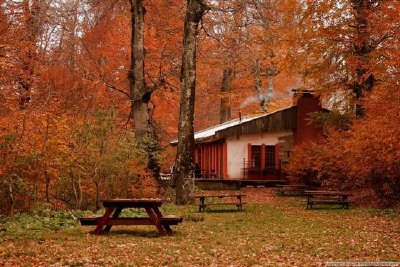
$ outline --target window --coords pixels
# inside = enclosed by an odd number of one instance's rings
[[[252,161],[253,161],[251,166],[254,167],[261,167],[261,146],[259,145],[252,145],[251,148],[251,157]]]
[[[275,167],[275,146],[265,146],[265,168],[268,169],[274,169]]]

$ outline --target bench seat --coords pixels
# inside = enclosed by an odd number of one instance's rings
[[[303,195],[305,190],[307,189],[307,187],[303,185],[281,185],[276,188],[276,193],[279,195],[284,195],[287,193],[295,194],[299,194]]]
[[[242,210],[243,206],[243,205],[247,204],[244,202],[240,203],[234,202],[224,202],[220,203],[215,203],[199,204],[200,211],[201,210],[206,210],[204,209],[208,206],[217,206],[232,205],[237,207],[239,209],[237,210]]]
[[[199,205],[204,206],[208,206],[223,205],[240,205],[238,206],[246,204],[245,202],[239,203],[228,202],[224,202],[222,203],[215,203],[199,204]]]
[[[325,204],[340,205],[344,208],[348,209],[350,204],[355,202],[353,201],[338,199],[328,199],[330,198],[324,199],[320,198],[316,198],[314,199],[308,199],[307,202],[307,209],[311,209],[313,205],[318,204]]]
[[[179,225],[177,224],[182,223],[183,219],[182,217],[176,216],[164,216],[166,217],[162,217],[161,222],[161,224],[166,225]]]

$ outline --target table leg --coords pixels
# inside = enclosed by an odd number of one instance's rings
[[[204,211],[205,211],[205,197],[200,197],[199,200],[200,200],[199,211],[199,212]]]
[[[242,211],[242,205],[241,196],[237,196],[238,202],[238,211]]]
[[[342,203],[342,208],[344,208],[348,209],[349,207],[347,195],[343,195],[342,197],[343,205]]]
[[[160,234],[161,235],[165,235],[167,234],[166,231],[161,224],[161,218],[158,218],[158,217],[155,212],[153,208],[147,207],[145,209],[153,225],[155,225],[157,229]]]
[[[122,210],[122,208],[116,208],[111,218],[115,219],[118,218]],[[108,226],[107,224],[103,231],[103,233],[108,233],[111,229],[112,225],[108,224]]]
[[[102,217],[98,220],[96,228],[94,231],[95,236],[96,235],[100,235],[103,233],[103,229],[104,225],[106,225],[110,218],[110,216],[114,210],[116,208],[114,207],[107,207],[105,211],[105,212]]]

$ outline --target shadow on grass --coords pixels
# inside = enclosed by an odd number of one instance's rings
[[[310,211],[314,210],[318,211],[325,210],[332,210],[336,211],[338,210],[349,211],[353,208],[349,207],[348,209],[344,208],[340,205],[335,206],[329,205],[330,206],[325,206],[319,205],[321,206],[314,207],[314,206],[310,209],[305,208],[305,210]]]
[[[285,197],[291,197],[302,198],[306,198],[306,195],[303,193],[299,193],[289,192],[291,193],[278,194],[274,195],[279,198],[282,197],[282,198]]]
[[[154,238],[163,237],[154,229],[155,230],[132,229],[113,229],[108,233],[101,236],[118,237],[123,237],[127,236],[132,237],[137,237]]]
[[[232,209],[208,209],[204,212],[197,212],[202,214],[215,213],[236,213],[241,214],[245,212],[245,210],[240,211]]]

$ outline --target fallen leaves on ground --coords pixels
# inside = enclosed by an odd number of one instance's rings
[[[400,261],[400,217],[399,213],[370,209],[353,208],[348,210],[328,208],[324,209],[306,210],[304,199],[300,197],[276,197],[269,188],[247,188],[244,192],[248,195],[247,204],[243,212],[237,212],[234,207],[223,207],[218,211],[216,206],[209,212],[200,214],[205,218],[199,221],[187,220],[180,225],[173,227],[174,232],[172,236],[160,237],[153,226],[114,227],[108,236],[94,236],[90,234],[92,227],[77,227],[63,230],[42,232],[37,235],[13,236],[9,233],[3,234],[4,240],[0,247],[0,266],[7,266],[324,266],[326,261]],[[182,214],[185,218],[198,214],[195,206],[177,207],[173,205],[166,205],[163,209],[164,214]]]

